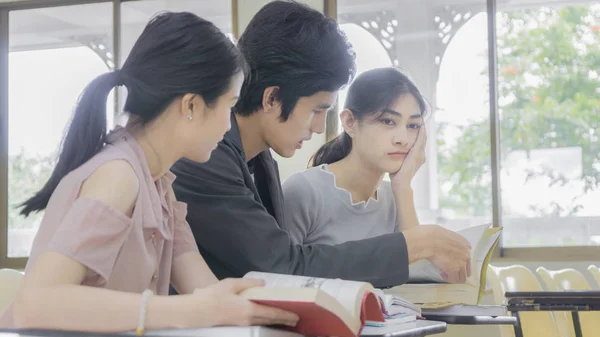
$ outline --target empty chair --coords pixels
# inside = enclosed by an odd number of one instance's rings
[[[595,265],[590,265],[588,268],[588,270],[591,274],[595,280],[597,288],[598,287],[600,287],[600,268]]]
[[[570,290],[579,291],[591,290],[592,289],[585,276],[575,269],[569,268],[555,271],[549,270],[543,267],[539,267],[537,271],[549,291],[566,291]],[[581,327],[583,336],[600,336],[600,314],[596,312],[580,312],[579,314]],[[556,311],[555,316],[557,325],[563,336],[575,336],[574,332],[572,316],[570,312],[563,312],[563,315]]]
[[[538,281],[534,273],[524,266],[518,265],[513,265],[506,267],[491,267],[490,271],[495,274],[500,284],[502,294],[515,291],[544,291],[541,285]],[[536,337],[540,336],[549,337],[563,337],[558,329],[554,317],[551,312],[542,312],[521,312],[520,315],[521,326],[524,337]]]
[[[494,303],[496,305],[506,305],[506,302],[503,289],[497,272],[498,267],[496,267],[490,264],[488,267],[486,277],[486,283],[491,289],[493,293]]]
[[[486,277],[486,281],[487,285],[491,288],[493,295],[495,305],[506,305],[506,300],[504,294],[505,293],[502,287],[500,280],[496,271],[496,267],[489,265],[488,266]],[[500,335],[502,337],[513,337],[515,336],[513,327],[508,325],[499,325]]]
[[[0,314],[2,314],[15,297],[18,291],[23,279],[23,273],[16,270],[10,269],[0,269]]]

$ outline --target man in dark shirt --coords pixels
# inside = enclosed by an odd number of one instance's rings
[[[398,285],[408,281],[408,263],[427,258],[448,275],[448,281],[463,281],[469,273],[469,244],[461,236],[437,226],[420,226],[405,232],[337,245],[296,245],[279,225],[285,221],[282,192],[277,166],[270,153],[270,149],[284,157],[291,157],[313,133],[324,133],[326,112],[334,105],[338,90],[349,82],[354,74],[354,53],[335,21],[308,7],[294,2],[274,1],[264,6],[251,21],[238,42],[249,64],[250,72],[241,90],[241,97],[232,116],[232,126],[207,163],[201,164],[185,159],[178,162],[171,170],[178,176],[173,186],[178,199],[188,204],[188,221],[204,259],[218,278],[241,277],[250,270],[366,281],[378,287]]]

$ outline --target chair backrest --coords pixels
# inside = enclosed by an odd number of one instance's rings
[[[505,305],[506,301],[500,280],[498,276],[497,268],[489,263],[486,278],[487,284],[491,289],[493,293],[494,303],[496,305]]]
[[[503,294],[509,291],[542,291],[543,289],[541,285],[538,281],[534,273],[524,266],[518,265],[503,267],[494,267],[490,270],[495,273],[497,278],[500,282],[501,290]],[[521,325],[524,337],[535,337],[539,336],[552,337],[562,337],[551,312],[520,312]]]
[[[24,276],[23,273],[16,270],[10,269],[0,269],[0,314],[6,310],[6,309],[15,297],[21,285]]]
[[[591,274],[595,280],[597,286],[600,287],[600,268],[595,265],[590,265],[588,268],[588,270]]]
[[[546,284],[547,289],[551,291],[559,291],[572,290],[576,291],[581,290],[590,290],[592,289],[585,276],[578,271],[572,268],[568,268],[559,270],[549,270],[543,267],[539,267],[537,270],[538,275],[540,275],[542,279]]]
[[[543,267],[537,269],[538,276],[539,274],[549,291],[562,291],[571,290],[578,291],[591,290],[592,288],[582,273],[572,268],[568,268],[560,270],[549,270]],[[600,314],[596,312],[580,312],[579,315],[583,336],[600,336]],[[575,336],[574,332],[572,316],[570,312],[565,312],[561,315],[557,312],[555,315],[557,325],[563,336]]]
[[[486,279],[487,281],[487,285],[491,288],[495,305],[506,305],[506,299],[504,295],[504,291],[501,284],[497,271],[497,267],[490,264],[488,266]],[[499,331],[501,337],[515,337],[514,330],[513,326],[504,325],[499,325]]]

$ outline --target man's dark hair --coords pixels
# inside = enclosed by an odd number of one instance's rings
[[[240,38],[238,44],[249,65],[250,71],[244,82],[235,111],[238,115],[247,116],[261,108],[264,90],[271,86],[279,87],[275,98],[282,104],[281,120],[286,121],[299,98],[311,96],[320,91],[336,92],[353,79],[355,71],[355,55],[345,35],[334,20],[307,6],[293,1],[273,1],[262,8],[253,18]]]

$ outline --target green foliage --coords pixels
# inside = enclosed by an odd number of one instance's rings
[[[498,51],[499,99],[501,160],[513,151],[563,147],[582,147],[583,180],[586,184],[583,193],[600,188],[600,6],[569,6],[571,7],[529,9],[498,14]],[[449,147],[444,141],[446,125],[441,125],[438,135],[440,180],[450,187],[442,192],[440,203],[442,207],[452,209],[462,216],[491,215],[490,123],[487,119],[464,128],[456,146]],[[564,184],[564,177],[543,169],[531,173],[532,176],[549,176],[553,183]],[[561,205],[549,205],[561,214],[576,214],[579,209],[576,204],[567,210],[561,209]],[[481,75],[488,76],[487,68]]]

